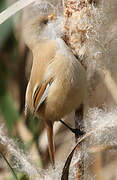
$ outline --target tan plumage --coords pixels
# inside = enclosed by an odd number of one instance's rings
[[[81,103],[84,103],[85,94],[86,90],[86,80],[85,71],[83,67],[77,59],[73,56],[69,49],[61,38],[55,38],[57,37],[50,38],[41,36],[44,30],[48,26],[44,24],[43,21],[47,20],[47,17],[36,17],[28,23],[25,27],[24,31],[24,35],[25,41],[29,47],[32,51],[33,55],[33,63],[29,82],[27,87],[26,94],[26,107],[43,119],[46,125],[47,130],[48,134],[49,146],[50,155],[52,163],[54,164],[54,156],[53,133],[53,125],[54,121],[58,121],[65,116],[71,112],[79,107]]]

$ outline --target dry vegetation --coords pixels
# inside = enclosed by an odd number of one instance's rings
[[[88,180],[117,180],[117,174],[116,168],[117,164],[117,84],[117,13],[117,4],[116,0],[64,0],[60,1],[54,0],[45,0],[40,3],[40,0],[35,0],[34,4],[29,6],[24,12],[25,16],[22,16],[22,12],[17,14],[2,24],[0,24],[0,152],[3,156],[0,157],[0,180],[15,180],[16,178],[9,169],[4,157],[7,159],[17,175],[18,179],[23,180],[29,179],[36,180],[40,179],[45,180],[57,180],[61,179],[62,171],[66,160],[69,154],[75,146],[74,135],[61,124],[59,122],[55,123],[54,128],[56,152],[55,154],[56,162],[56,168],[52,169],[49,158],[47,139],[45,129],[43,123],[36,118],[31,116],[30,119],[26,119],[24,114],[25,94],[26,88],[30,73],[32,62],[32,55],[24,43],[22,31],[24,23],[37,14],[43,15],[47,15],[51,13],[55,13],[55,20],[53,24],[53,29],[55,32],[57,37],[62,37],[73,53],[78,58],[85,68],[87,73],[87,92],[84,122],[86,133],[86,135],[77,142],[84,142],[78,156],[74,155],[71,164],[69,176],[69,180],[74,180],[76,173],[76,165],[82,158],[84,163],[84,176],[79,179]],[[63,119],[74,128],[74,112]],[[0,12],[10,5],[11,1],[9,0],[0,0]],[[68,180],[65,178],[61,180]]]

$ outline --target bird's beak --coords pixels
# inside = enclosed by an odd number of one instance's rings
[[[53,123],[49,122],[50,123],[45,123],[47,131],[48,142],[49,150],[50,159],[53,167],[55,166],[55,162],[54,151],[55,153],[54,147],[53,134]]]
[[[48,17],[48,20],[51,21],[54,19],[54,14],[50,14]]]

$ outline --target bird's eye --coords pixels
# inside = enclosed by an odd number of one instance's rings
[[[48,22],[48,19],[46,19],[42,22],[45,24],[49,23]]]

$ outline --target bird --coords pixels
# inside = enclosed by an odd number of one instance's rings
[[[54,31],[54,26],[50,26],[53,16],[52,15],[48,16],[37,16],[30,19],[28,23],[25,23],[24,28],[24,40],[26,44],[32,52],[33,56],[33,62],[29,80],[26,91],[25,102],[25,113],[31,112],[44,122],[47,132],[50,159],[53,166],[55,165],[55,159],[54,154],[55,152],[53,136],[53,126],[55,121],[59,121],[74,110],[79,108],[82,103],[83,105],[85,101],[86,87],[86,71],[83,66],[80,62],[79,59],[74,56],[70,49],[66,44],[64,40],[60,37],[58,37]]]

